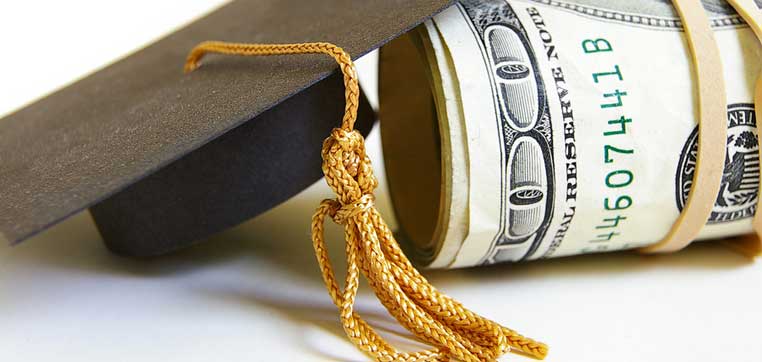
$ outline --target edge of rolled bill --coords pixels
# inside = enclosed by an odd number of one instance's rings
[[[435,268],[458,267],[549,258],[579,254],[641,248],[659,243],[670,231],[686,205],[697,168],[698,126],[700,99],[689,48],[678,15],[671,5],[659,2],[645,6],[623,1],[574,0],[571,7],[543,0],[470,0],[462,2],[382,48],[379,66],[381,132],[390,193],[399,225],[398,238],[417,263]],[[697,240],[723,240],[748,254],[759,254],[761,247],[752,224],[759,197],[759,140],[757,135],[754,84],[761,70],[762,46],[742,17],[727,7],[705,8],[721,57],[727,95],[727,138],[720,190]]]

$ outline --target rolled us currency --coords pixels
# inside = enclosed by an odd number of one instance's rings
[[[382,48],[380,63],[381,132],[390,191],[399,224],[399,238],[418,262],[433,267],[459,267],[637,248],[655,244],[666,235],[684,207],[696,167],[698,99],[690,54],[678,15],[668,0],[463,0],[411,32]],[[722,183],[711,214],[698,239],[705,240],[750,233],[757,202],[760,177],[756,123],[753,101],[755,79],[760,72],[762,50],[757,39],[739,15],[725,1],[703,0],[722,58],[727,98],[728,133]]]

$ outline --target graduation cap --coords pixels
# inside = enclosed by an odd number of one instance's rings
[[[492,359],[512,349],[542,359],[548,347],[473,313],[429,284],[406,257],[373,204],[373,190],[377,184],[364,148],[362,134],[368,131],[375,117],[361,93],[351,57],[359,57],[415,26],[451,3],[446,0],[254,0],[235,2],[135,54],[0,121],[0,237],[16,243],[88,207],[108,247],[118,253],[135,256],[157,255],[178,249],[263,212],[302,190],[321,176],[320,164],[324,164],[326,179],[338,198],[321,202],[311,224],[313,246],[329,295],[342,312],[340,320],[350,340],[361,350],[379,360],[441,360],[452,357],[470,361]],[[379,299],[392,315],[415,336],[437,348],[413,353],[398,351],[373,330],[353,309],[361,272]],[[345,227],[348,270],[343,291],[338,285],[324,244],[323,225],[327,216]],[[194,48],[187,67],[193,69],[206,44],[223,44],[239,51],[221,53],[244,55],[274,54],[272,44],[197,43],[210,39],[247,43],[291,43],[277,45],[301,56],[275,57],[204,58],[204,69],[184,76],[180,68],[189,49]],[[238,47],[270,50],[255,54]]]
[[[343,112],[343,86],[334,62],[322,56],[205,59],[206,70],[184,75],[181,68],[187,52],[200,41],[211,39],[248,42],[290,42],[327,41],[340,45],[355,59],[381,46],[451,4],[450,0],[322,0],[239,0],[222,8],[134,54],[0,120],[0,240],[18,243],[88,207],[107,246],[117,253],[135,256],[159,255],[186,246],[253,217],[284,201],[320,178],[320,147],[324,138],[337,123]],[[356,126],[366,134],[376,117],[363,96]]]

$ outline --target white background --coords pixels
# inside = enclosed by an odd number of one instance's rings
[[[0,245],[0,361],[257,361],[366,360],[344,337],[336,312],[323,288],[309,239],[309,216],[320,199],[332,196],[322,182],[266,214],[182,253],[151,260],[130,260],[106,252],[87,212],[76,216],[15,248]],[[467,270],[426,272],[433,284],[483,314],[551,345],[550,361],[580,362],[645,361],[762,361],[762,266],[717,245],[702,243],[672,256],[642,256],[630,253],[577,257],[518,265],[505,265]],[[221,4],[222,0],[101,2],[79,0],[62,2],[46,1],[1,2],[0,11],[0,114],[5,114],[119,58]],[[359,310],[401,347],[417,348],[364,288],[359,299]],[[360,69],[366,89],[375,100],[375,58],[362,59]],[[375,130],[369,141],[371,155],[383,183],[378,134]],[[343,266],[341,236],[334,227],[330,239],[337,263]],[[384,185],[379,191],[381,212],[391,215]],[[502,360],[527,360],[511,354]]]

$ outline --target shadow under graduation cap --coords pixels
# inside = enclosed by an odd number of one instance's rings
[[[193,46],[203,40],[273,43],[324,41],[340,45],[356,59],[408,30],[449,5],[451,0],[239,0],[222,8],[134,54],[0,120],[0,238],[15,244],[88,207],[107,245],[118,253],[137,256],[158,255],[183,247],[246,220],[288,199],[321,177],[319,153],[322,141],[333,127],[338,126],[343,110],[343,87],[334,62],[321,55],[244,58],[210,56],[204,59],[200,70],[184,76],[181,69],[186,55]],[[375,117],[363,96],[357,127],[366,134]]]

